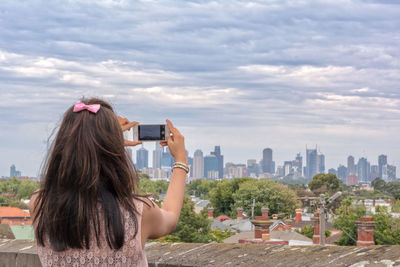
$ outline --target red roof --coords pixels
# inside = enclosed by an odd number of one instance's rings
[[[19,208],[15,207],[0,207],[0,218],[3,217],[30,217],[30,214],[27,212],[26,212]]]
[[[217,217],[214,219],[220,222],[222,222],[226,220],[233,220],[231,218],[225,215],[221,215]]]

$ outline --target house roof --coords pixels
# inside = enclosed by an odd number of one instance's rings
[[[231,220],[233,219],[225,215],[221,215],[217,217],[214,219],[220,222],[222,222],[226,220]]]
[[[5,217],[9,218],[16,217],[30,217],[30,214],[27,212],[26,212],[19,208],[15,207],[0,207],[0,218]]]

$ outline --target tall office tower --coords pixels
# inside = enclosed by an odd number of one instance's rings
[[[208,155],[204,157],[204,176],[208,179],[214,180],[219,178],[218,161],[216,155]]]
[[[306,149],[306,164],[307,162],[306,171],[306,177],[309,181],[310,180],[317,174],[318,168],[317,170],[318,164],[318,160],[317,149]]]
[[[193,158],[188,156],[188,163],[190,171],[189,176],[189,177],[193,177]]]
[[[347,175],[357,174],[356,173],[356,171],[355,160],[353,156],[348,156],[347,161]]]
[[[214,151],[215,152],[211,152],[211,155],[215,155],[217,159],[218,163],[218,178],[221,178],[221,180],[224,176],[224,158],[221,152],[220,146],[215,146]]]
[[[371,165],[371,179],[372,181],[379,177],[379,166],[377,165]]]
[[[194,152],[193,163],[193,178],[201,179],[204,178],[204,163],[203,152],[199,149]]]
[[[362,157],[363,158],[360,158],[357,165],[358,167],[358,183],[367,183],[368,181],[368,162],[366,158]]]
[[[174,159],[171,154],[168,147],[162,152],[161,167],[164,168],[168,168],[168,169],[172,168],[172,167],[174,163]]]
[[[325,173],[325,158],[324,154],[323,154],[319,152],[318,155],[317,160],[318,158],[318,163],[317,172],[320,173]]]
[[[337,173],[337,177],[345,183],[346,182],[347,172],[347,168],[345,166],[341,165],[338,168]]]
[[[162,158],[163,148],[158,142],[155,142],[155,150],[153,152],[153,169],[157,169],[161,168],[161,162]]]
[[[15,165],[13,163],[10,168],[10,178],[17,176],[16,175],[16,171],[17,173]]]
[[[299,152],[296,156],[294,163],[293,161],[293,166],[295,169],[295,170],[298,174],[298,176],[302,176],[303,175],[302,170],[303,172],[303,165],[302,163],[303,159],[300,153]]]
[[[292,161],[285,161],[284,164],[283,168],[284,174],[284,176],[288,176],[293,174]]]
[[[267,148],[263,150],[262,168],[263,173],[267,173],[274,174],[275,172],[273,164],[273,153],[272,149],[268,148]]]
[[[382,178],[383,176],[383,166],[386,165],[387,165],[387,156],[385,155],[379,155],[378,159],[379,173],[379,177]]]
[[[136,151],[136,168],[140,170],[140,169],[147,168],[148,168],[148,151],[142,146],[141,148]]]
[[[387,165],[387,172],[388,180],[391,181],[395,181],[396,179],[396,166],[392,165]]]

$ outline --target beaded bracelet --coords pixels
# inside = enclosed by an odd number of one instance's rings
[[[174,163],[172,168],[175,169],[175,168],[179,168],[183,169],[186,173],[189,173],[190,169],[189,171],[189,166],[186,164],[182,162],[176,162]]]

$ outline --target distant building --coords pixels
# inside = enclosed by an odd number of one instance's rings
[[[157,142],[155,142],[155,150],[153,152],[153,169],[157,169],[161,168],[161,164],[163,149],[161,145]]]
[[[263,155],[262,164],[261,168],[263,173],[268,173],[272,174],[276,172],[275,171],[273,160],[273,152],[271,148],[267,148],[263,150]]]
[[[19,225],[32,225],[32,221],[29,213],[22,210],[22,209],[15,207],[0,207],[0,224]]]
[[[293,166],[294,170],[297,174],[298,177],[301,177],[303,174],[303,158],[299,152],[296,156],[294,163],[293,161]]]
[[[190,171],[189,176],[189,177],[193,177],[193,158],[188,156],[188,163]]]
[[[260,172],[260,167],[256,160],[254,159],[251,159],[247,160],[247,176],[251,177],[256,178],[259,176]]]
[[[361,183],[368,183],[369,181],[369,177],[368,177],[370,173],[369,166],[370,166],[369,163],[366,158],[362,157],[363,158],[360,158],[357,165],[358,167],[358,182]]]
[[[306,169],[306,177],[309,181],[310,180],[317,174],[318,170],[318,156],[317,149],[306,149],[306,164],[307,162]]]
[[[214,155],[208,155],[204,157],[204,176],[208,179],[214,180],[219,178],[219,174],[218,165],[219,162],[217,157]]]
[[[319,152],[318,155],[317,159],[318,159],[317,165],[318,163],[317,169],[318,173],[325,173],[325,155]]]
[[[172,167],[174,163],[174,159],[170,152],[168,147],[162,152],[161,167],[161,168],[172,169]]]
[[[389,179],[389,181],[395,181],[396,179],[396,166],[391,165],[387,165],[387,175]]]
[[[15,177],[20,177],[21,175],[21,171],[16,170],[16,168],[14,164],[12,164],[10,168],[10,178]]]
[[[385,155],[379,155],[378,159],[379,175],[380,178],[383,178],[383,166],[386,165],[387,165],[387,156]]]
[[[215,146],[214,151],[215,152],[211,152],[211,155],[215,155],[217,159],[218,165],[218,178],[221,178],[221,180],[224,176],[224,157],[221,153],[221,149],[220,146]]]
[[[293,166],[292,163],[294,162],[290,161],[285,161],[284,164],[283,169],[284,173],[284,177],[285,176],[293,175],[294,171],[292,167]]]
[[[347,175],[347,171],[348,171],[346,167],[342,165],[341,164],[338,168],[337,173],[337,177],[343,181],[344,183],[346,180]]]
[[[337,175],[337,173],[336,169],[332,168],[331,167],[328,171],[329,174],[332,174]]]
[[[379,166],[377,165],[371,165],[371,179],[372,181],[379,177]]]
[[[356,171],[355,160],[353,156],[348,156],[347,161],[347,175],[357,174],[356,173]]]
[[[204,163],[203,152],[199,149],[194,152],[193,163],[193,178],[200,179],[204,178]]]
[[[225,178],[229,179],[245,177],[247,176],[247,172],[246,165],[244,164],[238,164],[230,163],[226,163],[225,168]]]
[[[353,174],[349,175],[348,175],[346,179],[346,185],[350,186],[353,185],[357,185],[358,183],[358,179],[357,175]]]
[[[147,168],[148,168],[148,151],[142,146],[141,148],[136,151],[136,168],[140,170],[140,169]]]

